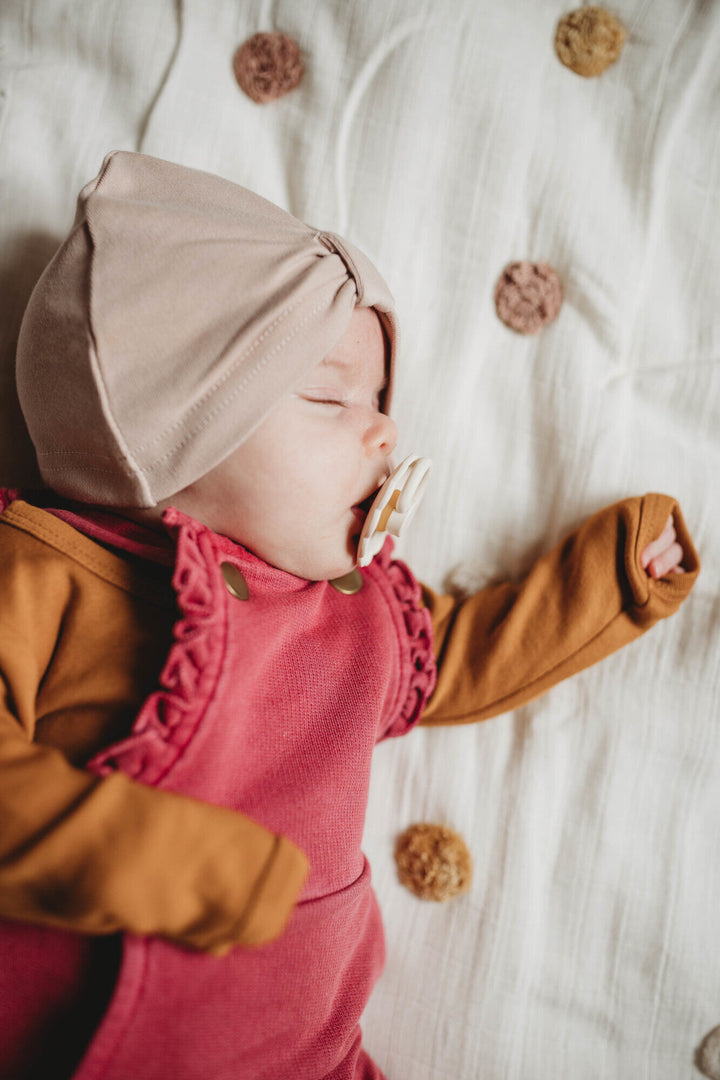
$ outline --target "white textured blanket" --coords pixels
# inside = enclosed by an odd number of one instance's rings
[[[398,453],[417,451],[435,460],[428,495],[400,552],[433,587],[470,587],[523,572],[537,555],[599,507],[627,495],[659,490],[678,496],[704,563],[697,587],[678,615],[629,648],[516,712],[473,728],[421,731],[378,749],[365,840],[388,930],[388,963],[363,1024],[368,1048],[392,1080],[680,1080],[698,1077],[696,1049],[720,1019],[720,285],[720,5],[709,0],[620,0],[611,7],[628,34],[620,57],[601,75],[584,79],[560,63],[553,45],[557,20],[573,7],[554,0],[247,0],[4,0],[0,13],[0,169],[2,402],[11,418],[12,356],[22,309],[37,276],[72,221],[75,194],[112,148],[134,149],[212,171],[249,186],[307,221],[343,233],[373,256],[397,297],[403,337],[394,411],[402,434]],[[442,906],[415,899],[396,880],[392,854],[396,833],[423,819],[462,831],[475,861],[471,892]],[[516,334],[498,320],[492,295],[505,264],[524,259],[550,263],[561,279],[564,300],[559,317],[535,336]],[[306,72],[299,87],[276,101],[258,105],[241,91],[232,72],[233,53],[251,33],[283,30],[300,45]],[[2,480],[26,480],[16,466],[24,445],[10,417],[0,429]]]

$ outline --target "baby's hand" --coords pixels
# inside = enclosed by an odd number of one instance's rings
[[[640,555],[640,564],[652,578],[657,579],[670,572],[677,573],[684,573],[684,570],[680,564],[683,557],[683,549],[676,539],[673,516],[670,515],[659,538],[647,545]]]

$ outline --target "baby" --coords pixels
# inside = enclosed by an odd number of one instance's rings
[[[394,303],[383,280],[363,254],[334,234],[318,232],[258,197],[224,180],[137,154],[117,152],[80,194],[75,225],[35,289],[22,324],[17,357],[18,391],[47,490],[3,493],[0,533],[3,609],[0,633],[0,1077],[89,1080],[319,1080],[382,1077],[361,1045],[358,1021],[383,964],[383,931],[361,843],[373,746],[416,725],[477,721],[515,707],[630,641],[679,606],[694,584],[700,565],[676,502],[661,494],[629,499],[595,515],[516,583],[506,583],[461,600],[420,586],[386,541],[367,566],[357,567],[360,537],[376,492],[392,471],[397,429],[388,412],[398,348]]]

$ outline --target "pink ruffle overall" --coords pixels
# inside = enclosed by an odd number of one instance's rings
[[[403,563],[391,561],[391,542],[363,573],[363,589],[348,597],[325,582],[308,582],[270,567],[244,549],[171,509],[165,523],[178,539],[174,582],[181,614],[158,691],[145,702],[129,737],[96,757],[89,767],[102,774],[118,768],[137,780],[236,809],[276,832],[287,836],[309,856],[311,873],[282,937],[260,948],[237,948],[221,959],[179,948],[158,939],[125,935],[119,977],[110,1004],[72,1080],[352,1080],[383,1076],[361,1047],[358,1021],[383,966],[384,946],[381,920],[361,846],[373,746],[384,737],[404,734],[417,720],[436,680],[429,615],[420,605],[420,587]],[[242,602],[228,593],[220,569],[225,561],[239,567],[249,587],[249,599]]]

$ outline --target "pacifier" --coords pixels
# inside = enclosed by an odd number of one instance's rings
[[[367,566],[381,549],[388,534],[399,537],[413,516],[421,500],[431,464],[429,459],[410,454],[402,461],[381,486],[367,514],[359,540],[358,551],[358,566]]]

